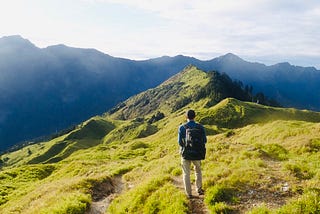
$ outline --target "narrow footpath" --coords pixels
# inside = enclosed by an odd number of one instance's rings
[[[193,194],[194,195],[193,198],[189,199],[190,212],[188,213],[193,214],[205,214],[209,213],[209,211],[205,205],[204,202],[204,195],[200,196]],[[173,182],[175,186],[176,185],[180,190],[184,192],[184,187],[182,179],[182,176],[177,176],[175,177]],[[193,191],[194,193],[194,190]]]
[[[88,214],[105,214],[106,211],[112,201],[116,196],[120,194],[123,189],[124,184],[123,186],[122,178],[121,176],[117,176],[109,182],[102,183],[98,186],[93,189],[92,196],[93,200],[90,206],[90,209],[85,213]]]

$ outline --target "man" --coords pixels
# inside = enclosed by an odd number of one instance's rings
[[[196,190],[199,195],[203,195],[204,193],[202,186],[201,160],[205,158],[205,144],[207,140],[204,127],[200,124],[194,121],[196,115],[194,110],[188,110],[186,113],[187,123],[179,126],[178,133],[178,142],[180,146],[181,161],[183,173],[183,180],[186,194],[190,198],[192,198],[192,193],[190,179],[190,170],[191,162],[194,166],[196,179]]]

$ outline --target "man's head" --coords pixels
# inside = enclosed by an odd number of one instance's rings
[[[187,119],[191,120],[195,120],[194,119],[196,115],[195,116],[195,111],[190,109],[190,110],[187,111],[186,114]]]

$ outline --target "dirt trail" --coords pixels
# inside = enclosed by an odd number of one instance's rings
[[[229,204],[235,212],[240,214],[245,213],[253,208],[262,204],[271,209],[278,208],[285,204],[286,201],[293,196],[290,185],[291,181],[287,181],[281,172],[281,162],[266,158],[264,159],[268,173],[267,182],[263,185],[238,193],[239,203],[233,204]],[[112,201],[116,197],[121,193],[124,188],[124,184],[120,175],[112,179],[108,180],[96,185],[92,190],[92,197],[93,201],[89,210],[84,214],[104,214]],[[199,196],[195,194],[194,185],[192,185],[194,198],[189,199],[189,214],[207,214],[209,211],[204,203],[204,196]],[[182,176],[175,176],[172,183],[184,193],[184,187],[182,179]],[[273,189],[276,185],[279,189]]]
[[[190,214],[205,214],[209,213],[209,211],[206,207],[204,203],[204,196],[199,196],[194,194],[193,198],[189,199],[190,201]],[[178,176],[173,178],[173,182],[180,190],[184,192],[184,187],[182,179],[182,176]],[[192,191],[195,192],[194,190]],[[194,184],[193,187],[194,188]]]
[[[253,208],[264,204],[267,208],[272,209],[276,209],[284,205],[288,199],[293,196],[289,182],[285,180],[281,174],[281,162],[272,160],[267,158],[265,160],[266,167],[268,170],[268,175],[267,180],[268,180],[265,184],[255,188],[256,189],[250,189],[238,195],[240,200],[238,204],[232,207],[240,213],[245,213]],[[274,187],[279,187],[275,190]]]
[[[122,190],[124,185],[122,181],[122,176],[118,176],[113,179],[109,181],[104,182],[93,188],[92,197],[93,200],[90,206],[90,209],[85,213],[88,214],[104,214],[112,201],[117,195],[119,195]]]
[[[293,196],[290,185],[290,181],[286,180],[282,173],[282,169],[281,162],[269,159],[265,159],[266,168],[268,169],[268,173],[267,182],[263,185],[261,185],[251,189],[247,189],[247,190],[237,194],[238,199],[239,197],[239,202],[235,204],[227,204],[233,209],[233,213],[237,213],[241,214],[247,212],[253,208],[263,204],[270,209],[275,209],[280,207],[284,205],[288,199]],[[204,203],[204,196],[196,196],[190,200],[190,213],[195,214],[203,214],[210,213]],[[181,175],[180,177],[175,177],[173,182],[181,191],[185,191],[184,190],[183,184]],[[275,190],[274,187],[278,187]]]

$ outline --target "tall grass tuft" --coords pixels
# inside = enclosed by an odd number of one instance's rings
[[[211,187],[206,190],[205,201],[205,202],[209,207],[210,210],[214,213],[225,213],[233,209],[226,205],[226,202],[231,202],[229,203],[236,201],[236,199],[234,195],[235,193],[234,189],[227,187],[223,185],[218,184],[216,185]]]
[[[293,213],[306,214],[318,214],[320,211],[320,191],[319,189],[317,190],[312,190],[308,191],[298,198],[297,199],[293,199],[287,204],[278,210],[277,213],[282,214],[289,214]]]

